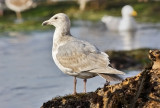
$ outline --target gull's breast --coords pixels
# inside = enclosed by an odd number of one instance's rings
[[[66,74],[70,73],[74,75],[76,74],[72,72],[72,69],[64,67],[64,66],[60,64],[56,56],[58,52],[59,51],[55,49],[53,50],[52,51],[52,57],[55,63],[61,71],[65,73]]]

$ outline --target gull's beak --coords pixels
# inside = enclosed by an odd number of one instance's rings
[[[136,11],[132,11],[131,15],[133,16],[137,16],[137,12]]]
[[[42,26],[49,25],[49,20],[45,21],[42,23]]]

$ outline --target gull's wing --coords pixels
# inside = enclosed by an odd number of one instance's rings
[[[100,73],[117,74],[122,74],[122,72],[118,71],[110,71],[110,67],[107,65],[111,64],[109,62],[108,55],[102,52],[101,52],[94,46],[85,41],[75,40],[74,41],[70,41],[63,45],[58,48],[58,52],[56,56],[57,58],[57,59],[61,65],[67,68],[72,69],[73,72],[78,72],[76,73],[82,72],[86,72],[84,71],[95,73]]]

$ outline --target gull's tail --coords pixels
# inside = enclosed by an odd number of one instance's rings
[[[119,76],[115,74],[109,74],[99,73],[98,75],[102,77],[108,81],[122,81],[124,79]]]
[[[96,69],[93,71],[97,71],[98,75],[102,77],[108,81],[120,81],[124,79],[119,76],[120,75],[125,75],[125,73],[116,69],[113,68],[109,66],[107,68],[103,69]]]

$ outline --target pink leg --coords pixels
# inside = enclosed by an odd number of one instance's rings
[[[84,79],[84,93],[86,93],[86,85],[87,79]]]
[[[16,12],[17,19],[22,20],[22,17],[20,12]]]
[[[76,88],[77,80],[75,76],[74,79],[74,93],[72,94],[76,95],[77,91],[76,93]]]

